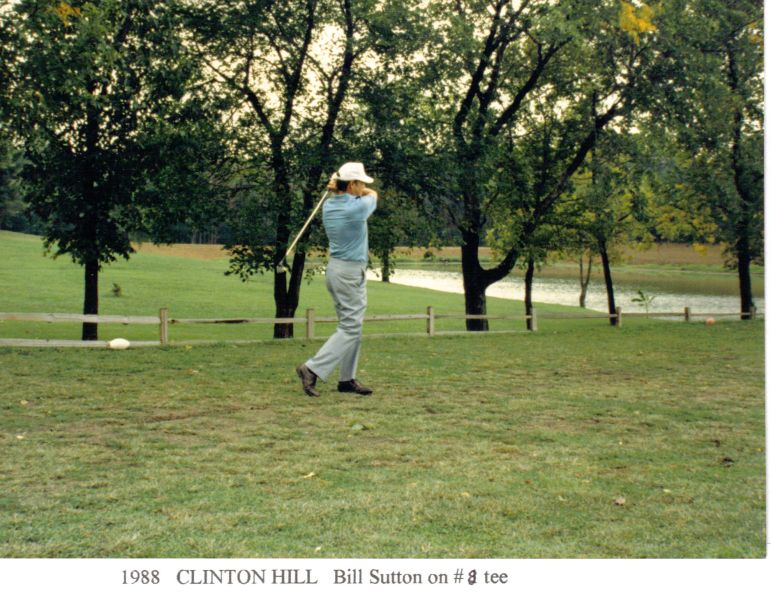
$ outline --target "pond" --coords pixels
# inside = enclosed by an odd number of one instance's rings
[[[738,313],[740,309],[738,289],[738,277],[733,273],[708,273],[635,269],[631,271],[620,269],[614,277],[614,289],[616,304],[628,312],[644,312],[645,307],[632,301],[641,289],[646,296],[654,297],[650,306],[651,312],[682,312],[687,305],[693,313]],[[457,266],[450,270],[446,268],[428,269],[399,268],[390,278],[392,283],[463,294],[462,276]],[[533,302],[577,306],[580,289],[577,277],[536,276],[533,285]],[[488,296],[516,300],[524,300],[524,278],[521,272],[516,273],[487,288]],[[601,271],[597,271],[592,277],[586,300],[586,308],[607,313],[607,298]],[[764,313],[762,275],[754,275],[753,293],[758,312]],[[368,279],[379,280],[379,272],[368,271]]]

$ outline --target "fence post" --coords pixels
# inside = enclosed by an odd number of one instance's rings
[[[750,308],[750,319],[753,320],[756,318],[756,312],[757,310],[755,305],[752,305]]]
[[[686,322],[690,322],[691,319],[690,314],[690,309],[689,307],[685,307],[684,310],[684,317]]]
[[[616,308],[616,327],[620,328],[622,325],[622,309],[619,305]]]
[[[168,320],[168,308],[161,308],[159,312],[160,322],[160,341],[161,345],[165,345],[169,343]]]
[[[306,311],[306,339],[311,339],[315,337],[315,310],[312,308],[308,308]]]
[[[435,319],[434,310],[433,306],[427,306],[427,334],[432,337],[435,333]]]

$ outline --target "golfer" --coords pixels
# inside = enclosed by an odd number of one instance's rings
[[[307,395],[317,397],[320,393],[314,388],[318,377],[325,382],[339,363],[339,376],[338,391],[366,395],[373,392],[355,380],[361,342],[363,319],[367,304],[366,271],[368,260],[368,235],[367,220],[376,208],[377,192],[365,187],[374,180],[366,174],[362,163],[350,162],[343,164],[327,185],[335,194],[326,200],[322,210],[323,223],[329,240],[330,256],[326,271],[326,284],[334,302],[339,326],[313,358],[297,367],[296,371],[302,382],[303,389]]]

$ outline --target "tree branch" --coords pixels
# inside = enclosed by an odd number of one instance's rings
[[[468,118],[475,97],[478,97],[482,80],[487,69],[490,64],[490,59],[498,44],[497,35],[501,19],[501,10],[508,0],[497,0],[493,17],[483,50],[464,99],[460,106],[453,122],[453,132],[459,147],[464,148],[467,144],[463,132],[463,126]]]
[[[332,141],[337,119],[349,86],[355,55],[353,43],[355,29],[351,4],[350,0],[342,0],[342,6],[345,24],[346,43],[337,88],[328,107],[326,120],[322,129],[322,133],[319,145],[321,152],[320,159],[311,171],[309,184],[314,187],[318,182],[323,166],[327,161],[329,149]]]
[[[302,79],[302,73],[305,61],[312,38],[312,36],[315,26],[315,12],[317,4],[316,0],[307,0],[306,4],[307,14],[306,26],[302,45],[293,71],[287,83],[284,113],[280,128],[277,134],[279,138],[283,140],[287,135],[293,113],[293,107],[296,94],[300,86]]]
[[[549,62],[559,50],[569,43],[571,40],[566,40],[561,43],[550,45],[545,54],[542,53],[541,45],[538,48],[538,60],[528,79],[520,89],[512,102],[501,114],[491,129],[489,135],[493,137],[497,136],[504,127],[506,127],[519,110],[524,99],[535,87]]]
[[[507,253],[500,263],[491,269],[482,270],[482,276],[486,287],[506,277],[513,269],[520,254],[520,250],[524,245],[520,243],[516,243]]]
[[[583,163],[587,155],[595,145],[600,131],[612,120],[620,113],[621,101],[619,99],[610,109],[600,116],[595,117],[592,129],[585,137],[579,147],[573,159],[566,169],[559,181],[545,199],[539,204],[534,213],[534,221],[537,223],[544,214],[548,212],[551,207],[563,192],[569,180]]]
[[[283,52],[273,35],[266,31],[264,34],[269,44],[278,58],[278,69],[284,81],[285,85],[289,86],[290,76],[291,78]],[[254,53],[250,51],[248,59],[250,63]]]
[[[512,36],[510,33],[514,26],[518,21],[522,13],[527,7],[531,0],[524,0],[518,10],[511,14],[507,22],[501,29],[495,41],[495,58],[493,62],[493,66],[486,90],[483,92],[479,91],[478,95],[480,107],[479,112],[486,115],[487,110],[498,88],[501,70],[505,54],[508,46],[518,38],[522,33],[526,31],[526,27],[521,27]]]

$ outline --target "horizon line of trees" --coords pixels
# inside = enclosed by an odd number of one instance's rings
[[[535,270],[554,252],[599,258],[613,314],[612,249],[627,242],[676,241],[725,244],[727,264],[737,270],[742,313],[753,308],[750,265],[763,262],[763,3],[758,0],[660,0],[654,4],[622,0],[430,0],[417,6],[398,0],[246,0],[236,5],[208,0],[20,0],[0,3],[0,227],[41,234],[52,255],[68,255],[84,268],[84,313],[98,313],[98,282],[101,265],[130,256],[134,237],[159,242],[222,242],[232,254],[228,274],[246,280],[258,273],[273,273],[275,316],[292,317],[298,307],[308,252],[326,245],[318,221],[298,246],[288,274],[274,268],[338,164],[356,158],[376,175],[381,191],[380,207],[370,222],[372,253],[388,276],[396,245],[460,245],[467,314],[486,314],[486,288],[520,267],[529,291]],[[481,263],[478,251],[485,245],[495,250],[493,265]],[[274,337],[292,337],[292,325],[275,325]],[[97,338],[96,324],[84,324],[83,339]],[[467,329],[487,329],[487,320],[468,320]]]

